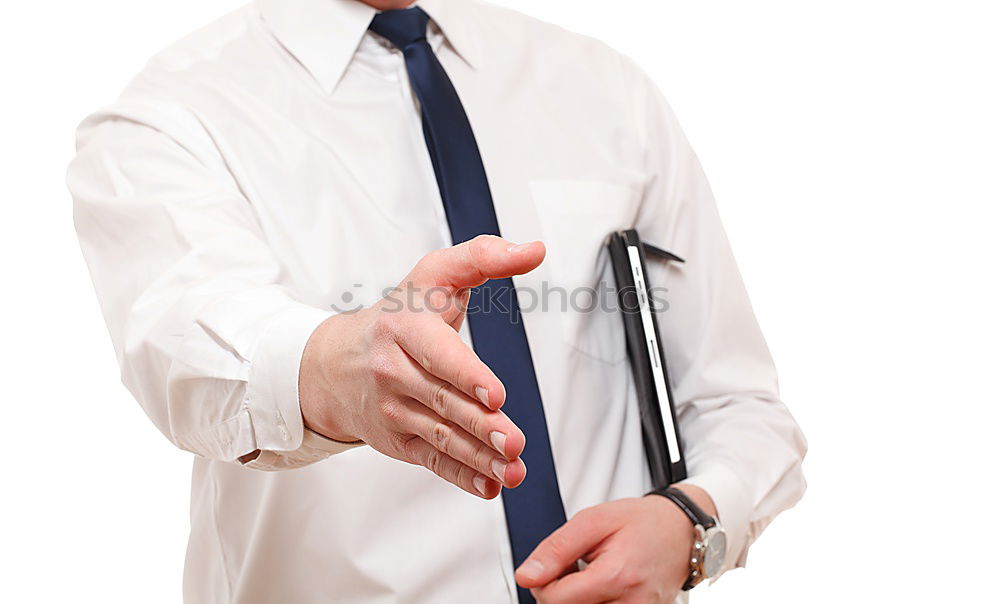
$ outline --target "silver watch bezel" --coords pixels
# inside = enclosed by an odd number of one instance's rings
[[[699,524],[695,526],[696,536],[691,558],[691,580],[692,586],[696,585],[705,579],[712,580],[718,577],[722,571],[728,544],[725,531],[718,525],[708,529]],[[709,542],[722,539],[721,553],[717,555],[717,559],[712,560],[712,572],[708,572],[706,556],[709,550]]]
[[[724,568],[728,545],[728,538],[723,528],[718,525],[707,531],[705,536],[706,548],[706,552],[711,551],[716,551],[715,558],[712,565],[711,572],[709,572],[707,561],[703,561],[703,565],[706,569],[706,575],[708,579],[713,580],[720,576]],[[708,550],[708,544],[715,540],[721,541],[721,546],[715,550]]]

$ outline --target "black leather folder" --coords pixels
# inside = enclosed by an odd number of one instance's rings
[[[640,413],[642,436],[653,485],[656,489],[686,479],[687,473],[669,378],[668,370],[656,317],[653,311],[646,262],[647,254],[657,262],[683,262],[683,260],[669,252],[642,242],[636,230],[626,230],[613,233],[609,236],[608,247],[616,283],[619,311],[623,319],[628,353],[636,389]]]

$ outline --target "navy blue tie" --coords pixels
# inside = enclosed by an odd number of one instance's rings
[[[509,535],[515,567],[520,565],[540,542],[566,521],[556,476],[541,397],[512,279],[495,279],[471,292],[468,320],[475,351],[505,385],[507,394],[504,411],[525,434],[526,445],[521,457],[529,471],[520,487],[502,490]],[[386,39],[403,52],[411,86],[421,106],[423,129],[454,243],[460,243],[482,234],[500,235],[488,181],[475,137],[457,92],[425,38],[429,16],[419,8],[382,12],[374,17],[370,29]],[[529,591],[519,588],[519,602],[535,602]]]

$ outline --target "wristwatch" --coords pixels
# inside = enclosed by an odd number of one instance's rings
[[[725,559],[727,543],[725,533],[714,518],[706,513],[682,491],[672,486],[654,490],[650,494],[660,495],[672,501],[687,515],[694,525],[695,537],[690,559],[690,575],[681,590],[688,591],[705,579],[714,579],[721,573]]]

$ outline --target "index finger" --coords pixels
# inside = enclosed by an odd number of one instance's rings
[[[492,410],[500,409],[505,400],[505,390],[503,384],[492,371],[461,338],[458,332],[438,317],[431,315],[425,315],[416,318],[409,328],[400,330],[396,337],[397,344],[429,373],[451,384],[457,389]]]

